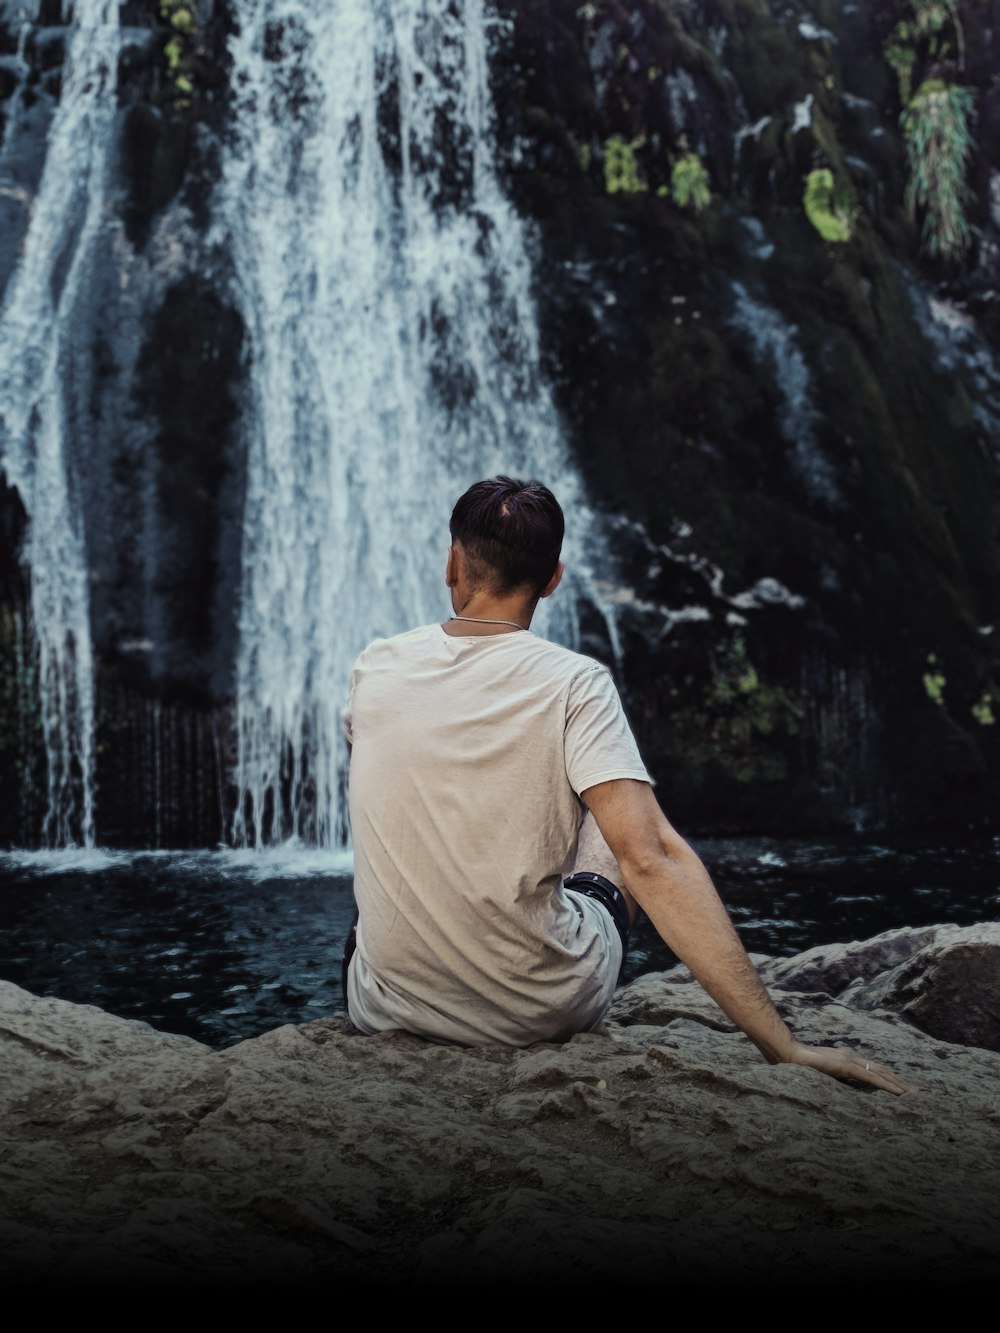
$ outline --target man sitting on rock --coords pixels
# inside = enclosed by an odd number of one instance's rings
[[[842,1049],[808,1046],[793,1037],[759,978],[700,859],[671,826],[658,804],[610,673],[602,664],[529,632],[537,602],[555,592],[562,574],[563,513],[546,486],[500,476],[474,484],[454,505],[446,572],[454,616],[374,643],[355,662],[344,726],[351,752],[349,804],[355,856],[356,922],[345,950],[344,987],[350,1019],[365,1034],[401,1028],[438,1042],[462,1044],[560,1042],[600,1026],[611,1004],[638,907],[715,1001],[772,1063],[796,1063],[899,1094],[911,1089],[889,1069]]]

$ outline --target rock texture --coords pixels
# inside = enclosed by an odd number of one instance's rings
[[[682,968],[643,978],[620,991],[605,1032],[523,1050],[439,1047],[401,1033],[364,1038],[342,1014],[217,1050],[103,1012],[0,985],[4,1143],[1,1153],[0,1273],[7,1287],[188,1289],[484,1286],[587,1290],[853,1283],[852,1288],[985,1283],[996,1271],[1000,1248],[1000,1055],[920,1030],[936,1004],[983,1013],[993,999],[977,990],[997,958],[997,926],[903,931],[789,960],[757,960],[783,1013],[803,1040],[844,1044],[896,1068],[918,1090],[899,1099],[798,1068],[767,1066]]]

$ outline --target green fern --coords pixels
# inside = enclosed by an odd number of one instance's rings
[[[972,91],[965,87],[947,84],[937,79],[923,82],[902,115],[900,123],[906,142],[909,177],[906,193],[906,203],[913,217],[923,211],[922,235],[924,247],[928,254],[950,260],[958,260],[969,247],[972,231],[965,214],[971,195],[965,179],[973,144],[969,126],[974,104]]]

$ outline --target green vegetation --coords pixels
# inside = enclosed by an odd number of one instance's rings
[[[971,707],[971,712],[975,720],[982,726],[993,726],[996,720],[992,707],[992,694],[990,690],[985,690],[977,703]]]
[[[932,79],[923,83],[900,119],[906,143],[909,174],[905,201],[913,216],[923,210],[922,238],[929,255],[950,259],[959,259],[969,246],[972,232],[965,211],[970,198],[966,176],[973,143],[969,128],[973,107],[973,96],[970,89]]]
[[[646,191],[648,186],[640,170],[635,151],[645,143],[645,135],[641,135],[630,141],[626,141],[621,135],[615,135],[604,142],[604,166],[605,188],[608,194],[623,193],[638,193]]]
[[[900,99],[903,106],[907,106],[912,96],[912,80],[918,54],[913,47],[896,41],[890,41],[884,49],[885,58],[896,74]]]
[[[854,227],[850,209],[838,198],[832,171],[828,168],[816,168],[808,174],[803,195],[804,209],[809,220],[823,239],[832,243],[844,243],[850,239]]]
[[[939,77],[947,61],[960,71],[965,67],[965,40],[958,0],[907,0],[906,16],[898,21],[882,52],[896,73],[903,110],[899,121],[906,142],[909,179],[906,191],[906,204],[914,220],[922,212],[922,246],[929,255],[953,262],[961,259],[971,242],[971,230],[965,213],[971,196],[966,181],[973,140],[969,129],[974,103],[972,90]]]
[[[943,691],[946,685],[946,678],[941,671],[935,653],[929,653],[927,659],[927,668],[923,675],[923,684],[928,697],[939,706],[944,707]]]
[[[159,12],[161,21],[169,28],[170,32],[163,49],[168,79],[173,91],[172,103],[174,110],[184,110],[191,106],[190,98],[194,90],[194,68],[198,57],[202,52],[198,45],[198,34],[196,21],[189,0],[159,0]]]
[[[712,199],[708,170],[695,152],[687,152],[677,159],[672,166],[670,186],[670,197],[677,206],[683,209],[689,209],[699,214],[710,206]]]

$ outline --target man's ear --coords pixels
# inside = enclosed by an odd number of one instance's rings
[[[445,580],[446,587],[454,587],[457,581],[455,563],[455,549],[453,543],[448,549],[446,561]]]
[[[560,560],[557,565],[552,577],[549,582],[540,594],[540,598],[545,598],[551,595],[555,590],[561,581],[564,571],[564,563]]]

